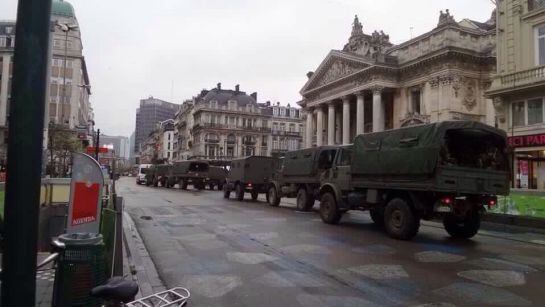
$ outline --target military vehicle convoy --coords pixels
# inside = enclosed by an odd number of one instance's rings
[[[505,132],[480,123],[468,121],[448,121],[443,122],[357,136],[353,146],[340,148],[336,153],[332,165],[321,174],[319,194],[321,219],[326,223],[335,224],[339,222],[343,214],[349,210],[369,210],[372,218],[375,223],[384,227],[390,236],[398,239],[409,240],[417,234],[421,219],[441,218],[447,232],[452,236],[458,238],[470,238],[479,231],[481,216],[485,206],[494,206],[497,200],[495,195],[507,195],[509,191],[509,177],[510,171]]]
[[[223,186],[227,177],[228,173],[228,171],[223,167],[210,165],[208,171],[206,182],[210,190],[214,190],[215,186],[219,191],[223,190]]]
[[[172,187],[177,183],[181,189],[186,190],[191,183],[195,189],[201,190],[205,188],[206,183],[209,170],[209,163],[205,161],[199,161],[188,160],[184,161],[176,162],[170,167],[170,172],[168,177],[168,181],[166,187]]]
[[[229,198],[231,192],[235,192],[237,200],[242,201],[245,193],[251,193],[252,200],[256,201],[260,193],[267,193],[268,189],[269,189],[271,176],[278,166],[278,159],[270,157],[260,156],[251,156],[245,158],[233,160],[231,164],[229,173],[227,177],[226,182],[223,187],[224,194],[224,198]]]
[[[160,183],[162,187],[163,186],[166,186],[170,170],[170,166],[168,165],[152,165],[148,168],[147,168],[145,172],[146,172],[145,179],[146,186],[150,186],[151,185],[155,187],[158,187]]]
[[[319,198],[319,193],[321,185],[321,174],[332,166],[336,154],[343,146],[322,146],[317,147],[288,152],[285,155],[280,164],[278,171],[274,173],[268,193],[269,204],[273,206],[278,206],[282,197],[292,198],[296,197],[297,210],[306,211],[311,210],[314,205],[315,200]]]

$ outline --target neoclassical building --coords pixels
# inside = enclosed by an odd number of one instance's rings
[[[437,27],[430,31],[406,42],[396,45],[391,43],[388,35],[381,31],[375,31],[370,35],[364,33],[362,24],[356,15],[349,40],[342,50],[332,50],[314,72],[307,73],[308,80],[300,92],[303,98],[299,103],[307,113],[305,140],[306,147],[334,144],[348,144],[359,134],[393,129],[409,125],[453,119],[467,119],[494,124],[494,111],[492,102],[483,95],[489,87],[495,68],[495,16],[483,23],[465,19],[457,23],[447,9],[446,13],[441,12]]]

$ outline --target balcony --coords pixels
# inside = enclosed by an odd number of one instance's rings
[[[491,94],[492,95],[515,90],[527,89],[532,87],[545,85],[545,66],[539,66],[527,70],[519,71],[509,74],[503,75],[496,79],[494,81],[491,88],[487,94]]]
[[[219,144],[220,140],[218,139],[205,139],[206,144],[207,143],[214,144]]]
[[[545,8],[545,0],[528,0],[528,9],[529,13],[531,11],[537,10],[543,8]]]

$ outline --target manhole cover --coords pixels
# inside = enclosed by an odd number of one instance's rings
[[[152,220],[152,217],[150,216],[140,216],[141,219],[146,220]]]

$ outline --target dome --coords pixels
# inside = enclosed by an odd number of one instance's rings
[[[74,17],[75,17],[74,9],[72,5],[68,2],[61,0],[53,0],[52,5],[52,9],[51,14],[55,16]]]

